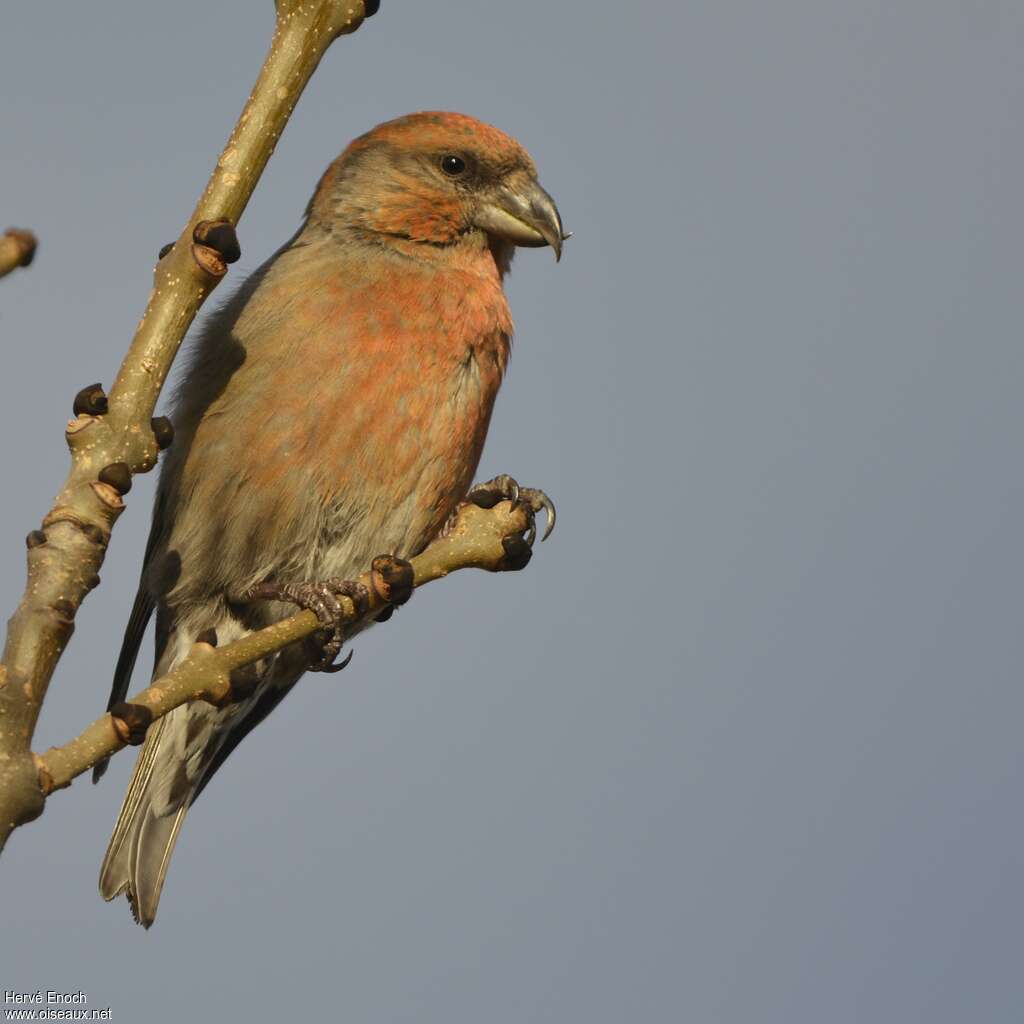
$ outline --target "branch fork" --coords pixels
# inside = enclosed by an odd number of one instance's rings
[[[44,791],[30,743],[52,674],[71,636],[75,612],[98,579],[112,527],[123,510],[132,475],[152,469],[173,435],[169,422],[152,414],[176,353],[199,308],[222,279],[238,248],[233,226],[237,224],[307,82],[335,38],[355,31],[380,5],[372,0],[276,0],[276,28],[261,72],[204,191],[178,239],[156,264],[152,293],[108,397],[97,384],[78,393],[65,435],[71,455],[71,468],[54,504],[28,540],[28,578],[22,600],[9,621],[0,667],[0,850],[13,828],[35,819],[44,807]],[[12,230],[0,238],[0,276],[31,261],[35,242],[30,233]]]
[[[87,386],[76,394],[65,434],[71,457],[70,473],[41,526],[26,536],[28,579],[22,600],[9,621],[0,667],[0,851],[12,830],[40,815],[48,796],[123,747],[142,743],[150,724],[184,703],[198,699],[221,707],[250,695],[259,678],[256,664],[322,629],[318,615],[307,609],[221,647],[212,630],[200,636],[180,665],[92,723],[68,743],[39,755],[30,750],[34,729],[52,674],[73,632],[76,612],[87,594],[100,583],[99,572],[113,527],[123,510],[135,474],[149,471],[174,438],[169,419],[152,414],[178,349],[199,308],[241,254],[235,227],[305,85],[335,37],[353,32],[379,8],[379,0],[276,0],[276,29],[260,75],[200,199],[179,237],[160,251],[149,301],[108,397],[100,383]],[[476,494],[458,508],[440,537],[411,560],[414,589],[467,567],[495,572],[521,570],[531,558],[538,491],[522,502],[517,484],[507,501],[497,491],[481,502]],[[346,638],[387,617],[409,592],[390,589],[379,564],[373,565],[354,582],[367,592],[366,602],[339,595]],[[0,238],[0,276],[31,261],[35,238],[12,229]]]

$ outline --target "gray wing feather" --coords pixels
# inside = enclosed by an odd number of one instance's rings
[[[154,507],[153,520],[143,560],[142,574],[120,650],[113,677],[111,691],[107,706],[108,711],[126,698],[142,640],[155,607],[155,601],[145,583],[147,570],[161,538],[162,532],[161,504],[159,499]],[[92,780],[94,784],[102,778],[109,764],[109,758],[104,758],[93,767]],[[157,663],[163,655],[161,639],[166,643],[166,635],[162,638],[158,636]]]

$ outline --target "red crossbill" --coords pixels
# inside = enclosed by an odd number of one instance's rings
[[[509,136],[464,114],[418,113],[386,123],[353,141],[322,177],[299,230],[203,325],[172,407],[177,438],[162,468],[140,587],[115,675],[111,707],[123,700],[146,623],[156,610],[156,678],[167,673],[208,629],[224,644],[294,611],[284,600],[312,607],[329,626],[340,593],[354,594],[342,580],[359,575],[379,551],[409,558],[433,540],[470,489],[509,354],[512,324],[502,285],[515,246],[551,246],[559,256],[564,236],[556,205],[539,184],[531,156]],[[154,919],[168,864],[186,811],[230,752],[311,666],[308,653],[293,648],[258,665],[249,697],[222,708],[192,701],[154,723],[146,737],[100,874],[104,899],[126,892],[136,918],[147,928]],[[477,495],[491,502],[518,490],[511,478],[497,478]],[[328,667],[340,643],[334,630],[317,667]],[[523,489],[521,495],[536,511],[548,504],[542,493]],[[397,594],[403,563],[392,559]]]

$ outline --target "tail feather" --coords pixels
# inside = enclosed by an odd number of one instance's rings
[[[159,816],[148,806],[133,837],[133,871],[126,892],[133,915],[136,921],[148,929],[155,919],[163,886],[173,851],[189,806],[186,801],[173,815]]]
[[[172,854],[187,811],[212,776],[244,735],[270,711],[298,678],[299,670],[273,681],[281,685],[267,686],[269,679],[264,676],[247,699],[220,709],[200,701],[181,705],[152,724],[141,749],[100,871],[99,890],[106,901],[126,893],[135,919],[147,928],[153,923]],[[157,677],[172,669],[177,657],[190,647],[192,632],[169,631],[154,673]],[[209,614],[202,617],[202,621],[213,622],[223,642],[230,642],[247,632],[238,621]]]
[[[127,895],[134,918],[146,928],[153,924],[172,852],[190,802],[189,796],[184,794],[177,807],[160,814],[155,810],[153,797],[154,767],[158,762],[162,738],[172,714],[157,721],[151,729],[139,757],[100,872],[99,889],[104,899],[109,901],[123,893]]]
[[[165,727],[166,718],[160,718],[150,729],[135,765],[132,776],[101,867],[100,888],[105,899],[109,900],[124,890],[123,886],[118,888],[111,879],[126,874],[127,868],[122,852],[126,840],[135,823],[141,801],[146,792],[151,774],[159,752],[161,735]]]

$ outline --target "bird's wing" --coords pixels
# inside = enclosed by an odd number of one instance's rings
[[[283,696],[287,687],[275,693],[265,693],[260,685],[248,701],[218,709],[198,700],[181,706],[159,719],[149,730],[138,759],[100,873],[100,894],[107,900],[126,893],[136,920],[147,928],[154,922],[171,856],[187,811],[208,781],[245,734],[261,720]],[[156,672],[170,671],[181,653],[189,647],[172,629],[167,647]]]
[[[243,739],[276,708],[290,690],[290,686],[273,686],[265,688],[252,705],[237,719],[231,723],[231,727],[222,740],[205,769],[196,786],[190,802],[194,803],[218,769]]]
[[[146,585],[147,570],[163,533],[162,501],[158,498],[154,506],[153,520],[144,556],[140,581],[123,638],[113,677],[111,691],[107,706],[108,711],[126,698],[139,651],[147,626],[155,608],[155,599]],[[167,638],[167,630],[159,630],[154,664],[159,664]],[[92,783],[98,782],[108,767],[109,759],[105,758],[93,766]]]

